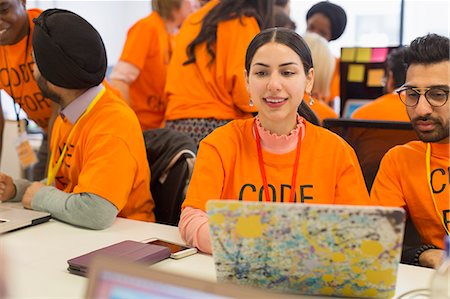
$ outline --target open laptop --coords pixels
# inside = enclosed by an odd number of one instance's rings
[[[228,200],[211,200],[207,204],[212,246],[218,280],[279,290],[285,292],[315,295],[328,295],[359,298],[376,297],[386,298],[394,296],[398,265],[400,260],[404,228],[405,212],[399,208],[392,208],[357,206],[247,202]]]
[[[135,264],[118,259],[104,256],[97,256],[93,260],[89,274],[88,287],[84,298],[94,298],[111,299],[122,298],[133,299],[152,298],[165,299],[184,298],[213,299],[236,298],[268,298],[285,299],[300,298],[289,295],[277,294],[262,290],[234,285],[211,282],[164,272],[152,269],[139,264]],[[174,259],[174,263],[179,262]]]
[[[22,228],[43,223],[51,219],[51,215],[49,213],[31,210],[24,209],[20,203],[0,203],[0,234],[8,232]]]
[[[352,115],[355,110],[371,102],[373,100],[367,99],[347,99],[344,106],[342,116],[344,118],[351,118]]]

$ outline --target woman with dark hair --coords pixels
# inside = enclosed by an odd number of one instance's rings
[[[345,141],[335,134],[308,121],[311,111],[303,99],[304,92],[310,95],[314,80],[314,71],[310,50],[302,38],[294,31],[284,28],[272,28],[263,31],[254,38],[247,50],[245,65],[245,79],[250,98],[258,110],[257,116],[251,119],[236,120],[216,130],[203,140],[200,146],[193,174],[183,206],[179,227],[181,235],[188,244],[198,247],[203,252],[211,253],[208,220],[204,207],[209,199],[237,199],[247,201],[256,201],[331,204],[353,204],[365,205],[370,204],[366,187],[357,158],[353,150]]]
[[[167,107],[165,115],[166,127],[174,129],[189,134],[198,145],[199,141],[216,128],[234,119],[249,118],[256,109],[249,105],[249,99],[245,89],[244,72],[244,54],[248,45],[252,39],[260,30],[271,26],[273,0],[213,0],[186,19],[175,41],[176,45],[169,67],[166,88]]]

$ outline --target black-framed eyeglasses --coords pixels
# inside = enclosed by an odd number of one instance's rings
[[[411,107],[415,107],[418,103],[421,95],[424,95],[429,104],[434,107],[440,107],[446,104],[448,98],[449,92],[449,88],[441,87],[420,88],[412,87],[401,87],[395,92],[397,92],[401,100],[406,106]]]

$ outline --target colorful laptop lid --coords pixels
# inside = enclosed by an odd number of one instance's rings
[[[395,294],[396,277],[401,254],[405,217],[403,209],[397,208],[331,205],[248,202],[229,200],[210,200],[207,204],[213,253],[218,280],[279,290],[285,292],[319,295],[329,295],[351,297],[391,297]]]

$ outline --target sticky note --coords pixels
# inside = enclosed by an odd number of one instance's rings
[[[351,64],[350,66],[349,64],[348,70],[347,81],[350,82],[363,82],[364,80],[364,76],[365,66],[363,65],[355,64]]]
[[[371,62],[384,62],[386,59],[388,52],[388,48],[373,48],[372,51]]]
[[[384,76],[384,70],[382,69],[370,69],[368,70],[367,79],[367,86],[370,87],[381,87],[382,85],[382,79]]]
[[[342,48],[341,52],[341,56],[340,60],[343,62],[354,62],[355,58],[355,48]]]
[[[372,49],[370,48],[357,48],[356,51],[356,62],[369,62],[371,61],[372,53]]]

